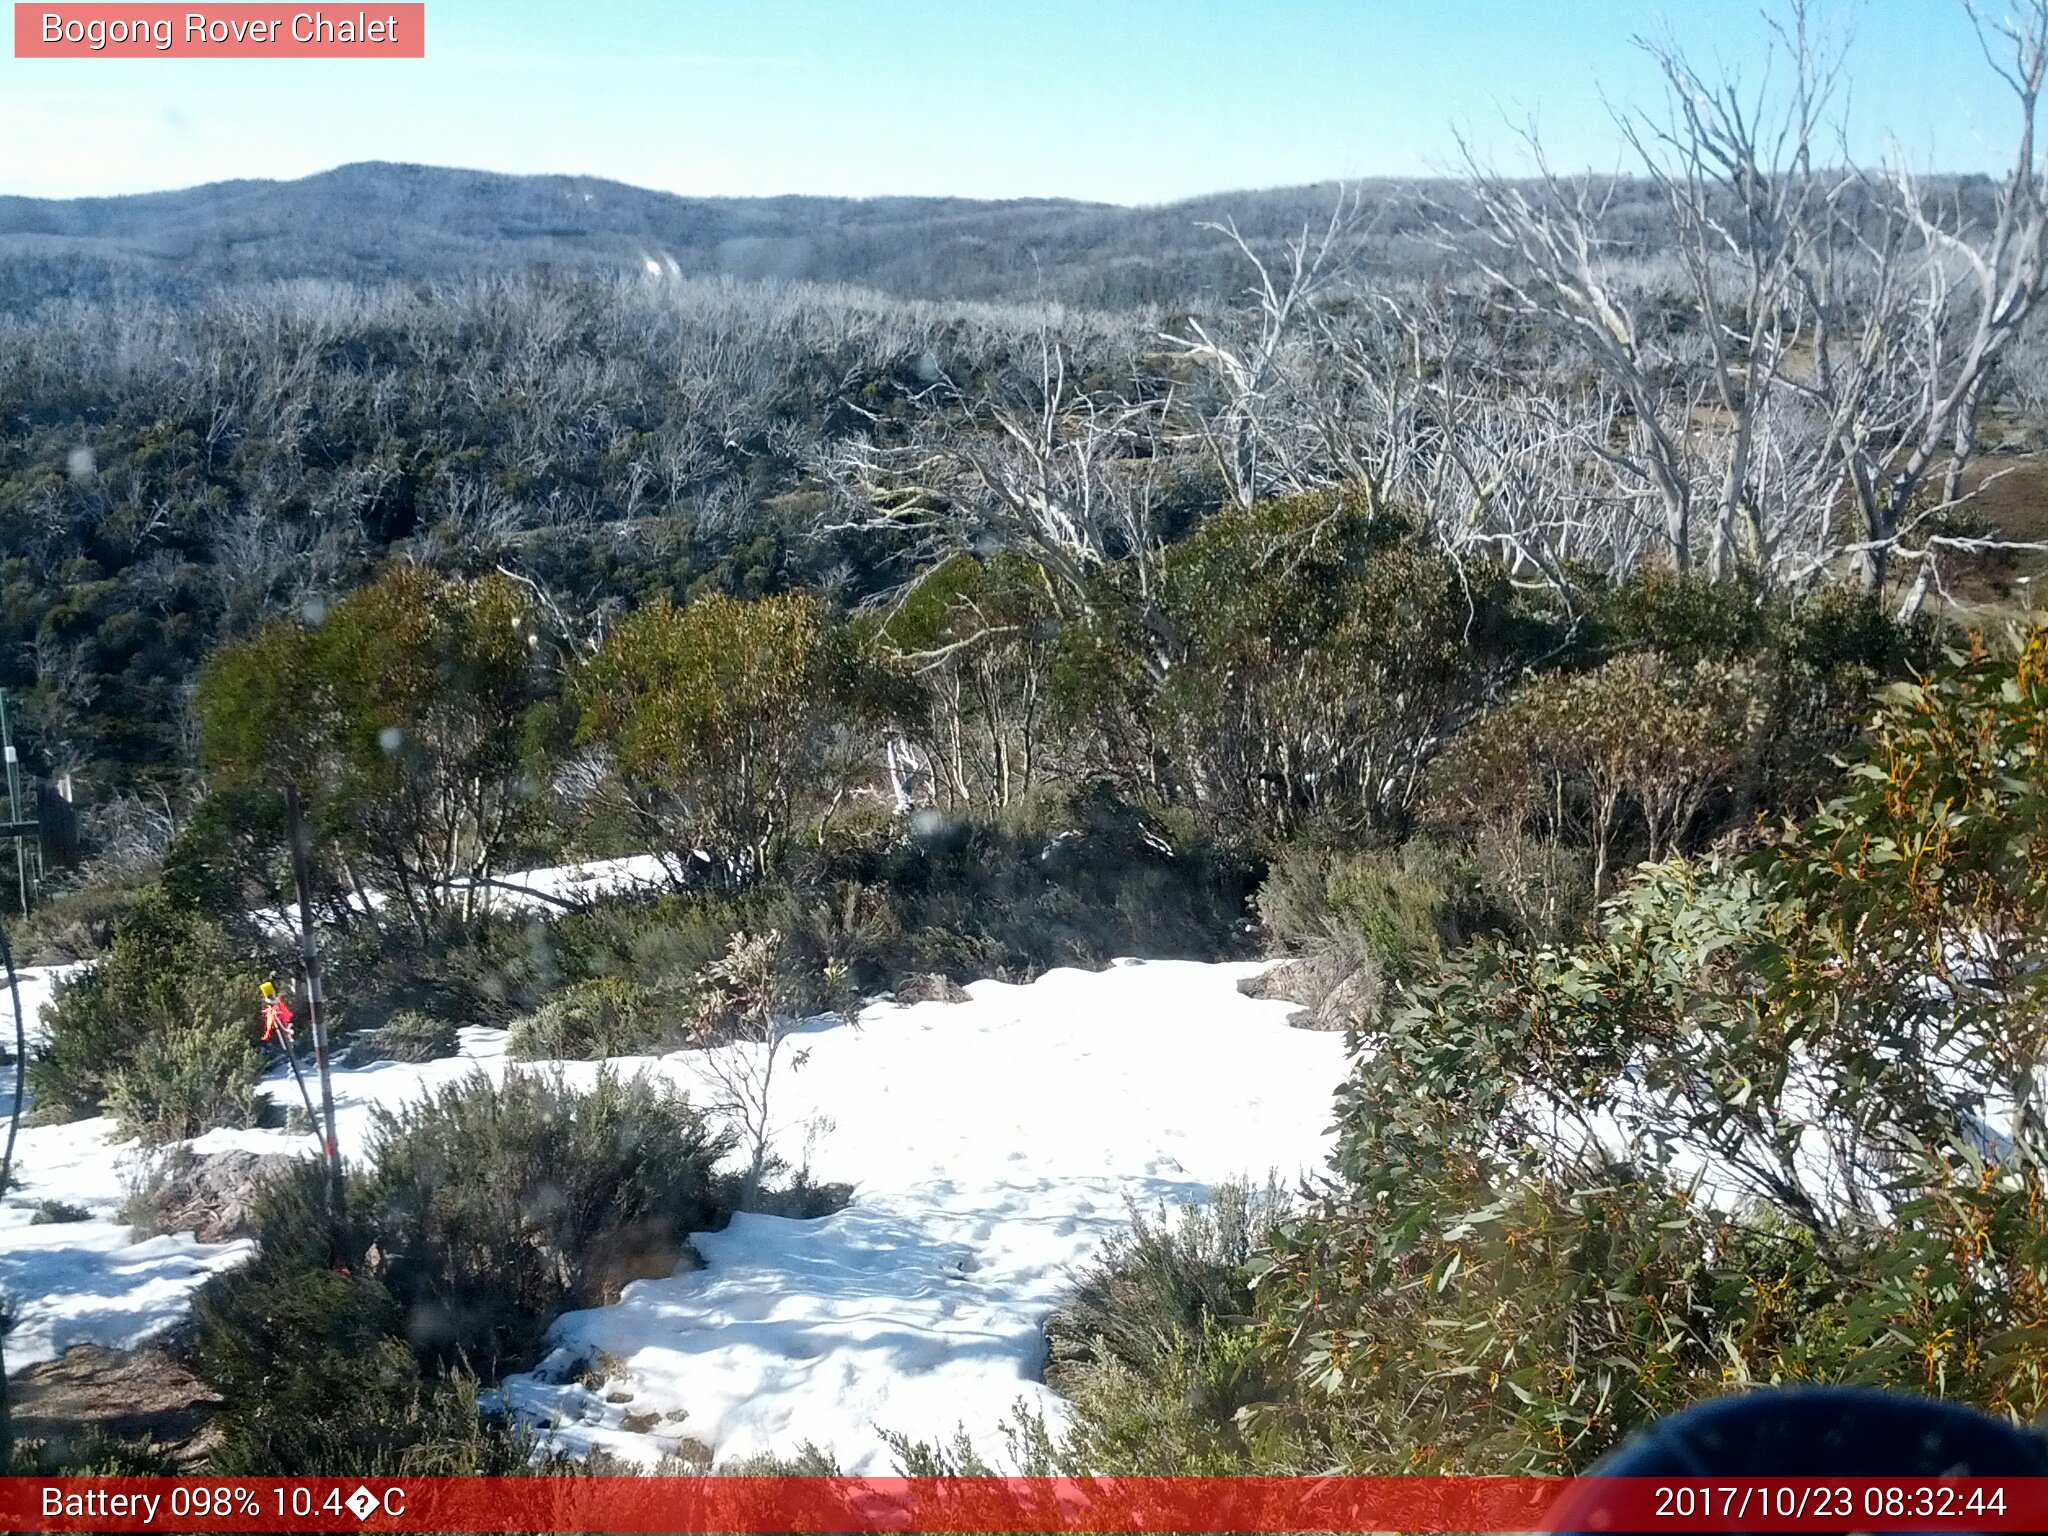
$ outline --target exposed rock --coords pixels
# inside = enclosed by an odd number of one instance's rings
[[[43,1441],[53,1459],[61,1457],[68,1446],[100,1436],[117,1440],[151,1440],[182,1468],[190,1469],[207,1453],[211,1439],[210,1425],[222,1402],[170,1352],[158,1345],[123,1351],[88,1344],[74,1347],[58,1359],[30,1365],[10,1380],[14,1432],[21,1441]]]
[[[1292,1002],[1301,1005],[1288,1021],[1293,1027],[1329,1031],[1368,1027],[1378,1015],[1385,990],[1378,967],[1370,957],[1333,944],[1296,958],[1281,961],[1255,976],[1239,981],[1238,990],[1248,997]]]
[[[893,997],[897,1004],[907,1006],[924,1002],[965,1003],[971,1000],[965,989],[941,973],[917,973],[904,978],[895,987]]]
[[[1236,984],[1240,993],[1250,998],[1299,1004],[1304,987],[1292,974],[1297,962],[1282,961],[1253,976],[1242,979]],[[1314,1016],[1308,1008],[1297,1007],[1288,1017],[1289,1025],[1296,1028],[1313,1028]]]
[[[221,1242],[253,1235],[253,1209],[257,1193],[266,1179],[301,1160],[295,1154],[270,1154],[241,1150],[201,1155],[181,1146],[153,1161],[141,1180],[128,1218],[152,1233],[192,1231],[201,1242]]]
[[[648,1218],[597,1234],[588,1244],[580,1257],[585,1276],[584,1291],[587,1305],[609,1305],[615,1303],[626,1286],[640,1279],[666,1279],[681,1269],[694,1270],[703,1267],[701,1255],[677,1233],[671,1220]]]
[[[682,1474],[702,1475],[710,1472],[715,1458],[709,1446],[693,1438],[680,1437],[668,1457]]]

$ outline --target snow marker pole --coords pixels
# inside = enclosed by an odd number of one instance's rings
[[[309,1089],[297,1058],[295,1044],[289,1023],[277,1025],[280,1044],[293,1079],[300,1090],[309,1125],[315,1128],[314,1133],[319,1136],[320,1117],[313,1105]],[[268,1004],[272,984],[265,982],[262,988]],[[270,1027],[267,1021],[264,1041],[270,1038]]]
[[[319,1134],[320,1116],[313,1105],[309,1089],[293,1048],[288,1042],[285,1049],[288,1064],[293,1078],[299,1088],[307,1115],[309,1124],[315,1127],[315,1135]]]
[[[300,920],[300,947],[307,985],[307,1009],[321,1091],[329,1212],[338,1239],[342,1205],[342,1176],[322,1002],[320,962],[312,924],[309,864],[310,835],[306,826],[296,785],[287,783],[284,794]]]

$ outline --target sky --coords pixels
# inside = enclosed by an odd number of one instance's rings
[[[428,0],[425,60],[26,60],[0,54],[0,193],[56,197],[157,190],[239,177],[291,178],[363,159],[596,176],[684,194],[1056,196],[1154,204],[1217,190],[1444,171],[1454,163],[1458,130],[1504,169],[1517,164],[1511,123],[1536,122],[1555,165],[1603,170],[1626,164],[1609,110],[1657,100],[1656,74],[1631,39],[1670,33],[1694,56],[1756,73],[1769,32],[1755,0],[1045,0]],[[1848,0],[1828,13],[1851,36],[1853,153],[1864,161],[1895,154],[1920,169],[1989,170],[2008,152],[2010,110],[1957,0]]]

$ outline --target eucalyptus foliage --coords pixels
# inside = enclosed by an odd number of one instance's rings
[[[1077,1390],[1083,1431],[1137,1462],[1298,1470],[1556,1472],[1580,1469],[1634,1427],[1701,1397],[1766,1381],[1850,1381],[1936,1393],[2030,1420],[2048,1405],[2048,1194],[2038,1106],[2048,906],[2048,630],[1984,645],[1881,697],[1836,799],[1741,855],[1668,860],[1639,869],[1582,942],[1546,945],[1479,938],[1415,981],[1358,1047],[1354,1072],[1338,1097],[1339,1148],[1328,1185],[1310,1195],[1250,1261],[1251,1315],[1206,1317],[1229,1341],[1118,1368]],[[1223,1426],[1189,1417],[1187,1392],[1214,1389],[1224,1360],[1231,1380],[1263,1385]]]

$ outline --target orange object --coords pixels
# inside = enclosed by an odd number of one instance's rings
[[[266,996],[263,1006],[264,1031],[261,1038],[263,1042],[268,1042],[276,1035],[289,1042],[293,1014],[283,997],[272,994]]]

